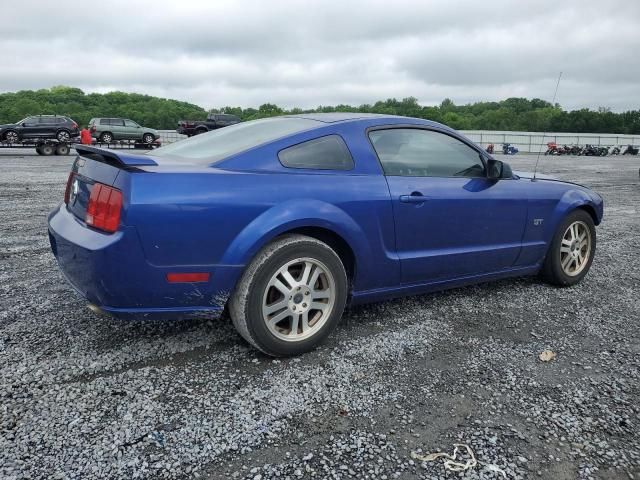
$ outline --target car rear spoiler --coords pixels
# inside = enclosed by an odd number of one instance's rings
[[[102,162],[111,164],[124,169],[139,166],[156,166],[159,164],[145,155],[138,155],[121,152],[85,145],[76,145],[75,149],[78,154],[82,156],[86,156]]]

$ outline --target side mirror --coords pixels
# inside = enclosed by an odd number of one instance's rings
[[[496,180],[512,178],[513,174],[510,166],[507,164],[501,161],[489,158],[487,161],[487,178]]]

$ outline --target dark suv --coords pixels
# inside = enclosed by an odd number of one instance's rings
[[[30,139],[56,139],[62,142],[66,142],[79,135],[79,131],[78,124],[68,117],[57,115],[40,115],[28,117],[14,124],[0,125],[0,140],[12,143]]]

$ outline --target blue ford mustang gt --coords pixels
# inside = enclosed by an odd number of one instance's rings
[[[603,213],[603,199],[586,187],[516,172],[447,126],[420,119],[382,115],[337,113],[276,117],[237,124],[138,155],[79,145],[62,204],[49,216],[49,235],[53,253],[69,283],[95,307],[117,317],[156,317],[175,318],[213,316],[227,309],[239,333],[258,349],[273,356],[297,355],[316,346],[335,328],[347,303],[369,302],[501,278],[541,273],[544,280],[563,287],[575,284],[587,274],[595,254],[596,230]]]

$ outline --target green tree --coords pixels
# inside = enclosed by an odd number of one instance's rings
[[[313,109],[290,108],[286,109],[272,103],[264,103],[257,108],[249,107],[228,106],[212,108],[211,112],[233,114],[245,121],[285,114],[341,111],[389,114],[422,118],[444,123],[456,129],[493,130],[548,131],[586,133],[617,133],[640,134],[640,109],[615,114],[606,106],[593,110],[586,109],[567,111],[542,99],[510,98],[497,102],[478,102],[466,105],[457,105],[447,97],[438,105],[422,106],[416,97],[409,96],[401,99],[389,98],[372,103],[355,106],[344,104],[319,106]],[[208,112],[203,108],[189,103],[144,95],[116,91],[103,94],[92,93],[86,94],[79,88],[60,85],[35,91],[25,90],[17,92],[0,94],[0,123],[13,123],[29,115],[40,114],[59,114],[68,115],[82,125],[86,125],[92,117],[115,116],[129,118],[148,126],[161,129],[174,129],[179,119],[203,120]]]

